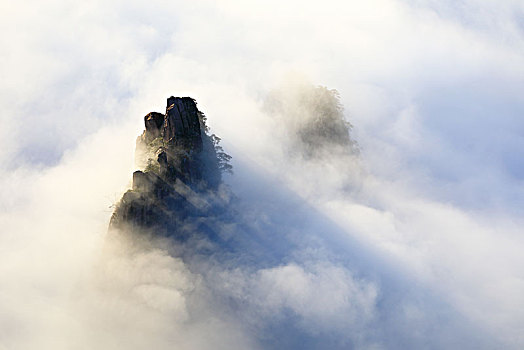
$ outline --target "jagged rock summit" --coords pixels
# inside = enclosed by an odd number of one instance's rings
[[[166,114],[151,112],[144,117],[145,130],[137,139],[135,158],[139,170],[134,171],[132,189],[128,190],[117,205],[110,222],[110,230],[152,230],[163,235],[179,234],[183,223],[189,218],[195,219],[209,214],[210,210],[216,210],[216,203],[212,203],[221,183],[221,169],[229,170],[231,166],[227,162],[230,158],[217,143],[221,140],[216,135],[209,135],[204,114],[198,110],[195,100],[189,97],[172,97],[167,98]]]
[[[136,159],[138,164],[148,170],[159,166],[161,171],[168,177],[176,177],[194,185],[203,179],[204,166],[212,164],[203,164],[201,157],[204,142],[207,135],[201,131],[206,130],[205,117],[197,108],[195,101],[188,97],[170,97],[167,101],[166,113],[163,115],[157,112],[151,112],[144,117],[145,129],[143,133],[137,140]],[[212,181],[208,177],[206,185],[217,185]],[[208,173],[210,169],[205,169]]]

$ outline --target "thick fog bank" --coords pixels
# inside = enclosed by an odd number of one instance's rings
[[[80,5],[59,1],[11,3],[3,7],[0,64],[1,88],[0,107],[0,349],[118,349],[317,348],[396,349],[523,348],[524,306],[522,213],[524,207],[522,98],[524,66],[523,8],[521,1],[420,1],[376,0],[364,2],[268,2],[96,1]],[[216,226],[227,247],[204,240],[185,245],[164,240],[106,241],[107,226],[115,204],[131,185],[135,140],[143,128],[143,116],[164,106],[158,102],[171,95],[194,97],[226,151],[233,156],[234,175],[224,177],[232,192],[234,220]],[[329,127],[317,135],[311,127],[315,109],[323,105],[322,95],[331,103],[327,116],[343,116],[345,121],[328,124],[352,131],[350,139]],[[339,91],[340,104],[330,95],[331,88]],[[326,87],[311,95],[318,83]]]

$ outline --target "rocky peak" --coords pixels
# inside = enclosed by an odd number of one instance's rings
[[[188,97],[175,97],[171,96],[167,101],[167,105],[163,128],[163,138],[165,142],[172,143],[179,145],[184,145],[192,149],[200,150],[202,146],[202,142],[200,124],[199,113],[194,100]]]
[[[208,135],[204,116],[198,109],[195,101],[189,97],[171,97],[167,99],[166,113],[151,112],[144,117],[145,131],[138,137],[135,155],[137,166],[142,169],[133,172],[133,186],[123,197],[113,215],[110,226],[115,227],[132,224],[134,226],[146,227],[159,226],[172,227],[165,221],[167,217],[180,217],[190,212],[194,214],[198,212],[187,198],[188,193],[207,193],[215,191],[221,183],[220,165],[225,155],[221,147],[217,145],[219,138]],[[171,208],[166,211],[166,203],[170,203]],[[217,157],[217,148],[222,158]],[[171,212],[175,207],[178,212]]]
[[[213,164],[216,156],[211,138],[205,132],[205,122],[193,99],[189,97],[171,97],[167,99],[166,113],[162,114],[157,112],[150,112],[144,117],[145,129],[143,133],[137,140],[136,161],[139,167],[149,171],[153,171],[167,182],[173,182],[176,177],[189,184],[207,185],[216,184],[216,181],[210,181],[205,177],[210,173],[215,173]]]
[[[147,114],[144,118],[145,128],[145,141],[150,142],[158,137],[162,135],[164,120],[164,115],[156,112],[152,112]]]
[[[190,147],[201,147],[202,140],[201,129],[201,122],[198,109],[194,100],[189,97],[175,97],[171,96],[167,101],[166,113],[162,114],[157,112],[150,112],[144,118],[145,126],[145,130],[141,141],[150,142],[158,137],[162,137],[164,142],[180,145],[186,144]]]

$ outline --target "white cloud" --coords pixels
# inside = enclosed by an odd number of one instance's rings
[[[127,346],[138,349],[153,344],[159,349],[177,344],[188,349],[255,347],[261,335],[239,323],[237,315],[212,297],[220,284],[209,276],[191,272],[182,262],[159,250],[113,261],[113,270],[105,271],[115,290],[107,293],[89,288],[79,298],[74,286],[91,282],[86,276],[98,256],[113,203],[126,188],[132,169],[134,140],[141,128],[141,117],[151,110],[161,110],[168,95],[188,95],[197,99],[214,132],[222,137],[239,170],[236,177],[228,180],[255,210],[263,210],[267,222],[282,220],[269,203],[278,196],[245,176],[247,165],[264,169],[260,176],[278,176],[277,185],[299,194],[300,200],[318,211],[306,225],[290,219],[279,229],[285,239],[302,244],[284,264],[235,273],[225,268],[218,275],[244,292],[222,286],[220,293],[247,300],[257,319],[271,321],[266,313],[293,311],[304,331],[354,329],[351,340],[356,347],[379,347],[387,337],[391,347],[432,342],[441,349],[457,338],[468,339],[467,330],[447,328],[429,315],[441,299],[458,313],[444,313],[453,326],[464,318],[510,348],[522,348],[522,260],[520,256],[523,196],[521,92],[524,70],[523,12],[521,1],[412,1],[376,0],[365,2],[262,2],[100,1],[73,5],[57,1],[4,4],[2,12],[0,122],[0,189],[1,227],[0,348],[67,348],[71,344],[88,347],[119,348],[118,340],[131,333]],[[312,81],[339,90],[362,150],[361,169],[346,159],[333,158],[325,162],[290,161],[284,151],[285,133],[279,120],[266,116],[261,105],[266,95],[290,70],[306,76]],[[315,250],[323,239],[322,249],[342,249],[367,261],[353,268],[320,252],[302,260],[294,256]],[[366,266],[389,272],[416,291],[398,299],[387,294],[405,291],[382,275],[361,269]],[[323,228],[322,215],[339,224],[340,232]],[[436,296],[423,299],[419,288],[431,290]],[[384,326],[391,333],[369,332]],[[396,309],[387,300],[402,300]],[[444,335],[438,342],[432,331]],[[122,290],[130,292],[120,300]],[[71,337],[61,337],[69,329]]]

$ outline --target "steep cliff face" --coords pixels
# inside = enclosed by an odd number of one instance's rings
[[[144,117],[145,131],[137,138],[136,155],[136,162],[141,170],[134,171],[132,189],[126,192],[113,213],[110,223],[110,231],[132,229],[136,231],[153,230],[158,234],[183,238],[183,229],[189,217],[195,223],[199,217],[208,216],[210,211],[217,211],[221,204],[217,202],[217,195],[221,182],[221,176],[216,148],[220,149],[215,135],[208,135],[204,115],[198,109],[194,100],[188,97],[168,97],[165,114],[151,112]]]
[[[183,146],[198,152],[202,147],[202,140],[199,115],[199,112],[194,101],[190,98],[180,98],[170,97],[167,102],[167,108],[163,126],[163,138],[165,142]]]

